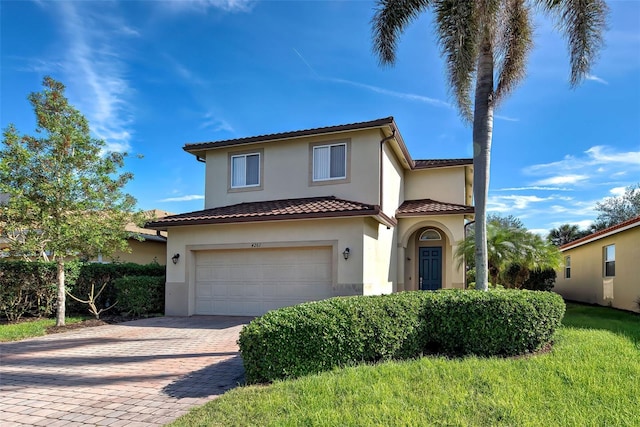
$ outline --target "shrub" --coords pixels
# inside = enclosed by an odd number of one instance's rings
[[[50,316],[54,311],[57,298],[57,271],[55,263],[49,262],[5,261],[0,261],[0,312],[10,321],[15,321],[26,315],[34,317]],[[78,263],[68,263],[66,267],[66,274],[68,282],[74,282],[77,277],[79,267]]]
[[[523,284],[522,288],[524,289],[546,291],[550,291],[554,286],[557,275],[555,269],[536,269],[531,271],[527,280]]]
[[[271,311],[247,324],[241,332],[239,342],[248,382],[255,383],[300,376],[360,362],[376,362],[381,360],[413,358],[427,352],[437,352],[452,356],[471,354],[486,356],[499,355],[515,355],[537,350],[550,341],[564,314],[564,302],[558,294],[526,291],[494,291],[488,292],[452,290],[433,292],[409,292],[379,296],[340,297]]]
[[[164,276],[159,277],[145,276],[127,276],[115,280],[114,283],[117,294],[119,311],[137,316],[164,312],[165,279]]]
[[[160,265],[155,263],[143,265],[132,263],[113,263],[109,264],[91,263],[83,263],[80,269],[79,276],[76,282],[68,286],[69,292],[77,297],[84,299],[90,294],[92,284],[97,292],[106,282],[105,288],[95,302],[99,308],[107,308],[119,299],[114,284],[114,280],[127,276],[150,276],[157,277],[165,275],[165,266]],[[67,302],[67,310],[71,313],[86,313],[86,308],[85,304],[80,303],[68,297]],[[120,311],[120,303],[113,310]]]
[[[56,264],[52,262],[32,261],[0,261],[0,314],[4,315],[8,320],[16,320],[25,315],[37,317],[50,316],[55,310],[57,298],[57,277]],[[105,289],[95,301],[99,309],[108,307],[118,299],[113,281],[124,276],[146,276],[161,277],[164,284],[165,267],[157,264],[142,265],[131,263],[98,264],[94,263],[82,263],[73,261],[65,263],[66,286],[70,293],[81,299],[86,299],[91,292],[91,286],[94,285],[96,292],[106,283]],[[86,305],[76,301],[71,298],[67,298],[67,312],[86,314],[87,309]]]

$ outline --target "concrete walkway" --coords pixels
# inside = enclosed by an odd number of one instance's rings
[[[186,413],[192,407],[203,404],[243,382],[243,368],[236,341],[243,325],[249,322],[251,318],[209,316],[196,316],[191,318],[175,317],[152,318],[113,325],[88,328],[11,343],[0,344],[0,423],[3,427],[14,426],[84,426],[88,425],[123,426],[154,426],[163,425]]]

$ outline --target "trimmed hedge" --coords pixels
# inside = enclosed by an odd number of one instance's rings
[[[126,276],[115,280],[114,283],[118,298],[117,308],[121,312],[137,316],[142,316],[151,314],[164,313],[164,308],[165,280],[164,276],[157,277],[145,276]]]
[[[437,353],[452,356],[472,355],[487,356],[511,356],[538,350],[550,341],[564,314],[565,306],[561,297],[555,293],[514,290],[489,291],[442,290],[434,292],[419,291],[377,296],[341,297],[274,310],[254,320],[241,331],[239,342],[248,383],[258,383],[306,375],[356,363],[419,357],[426,353]]]
[[[13,322],[24,315],[35,317],[48,317],[54,313],[57,299],[57,271],[55,262],[1,260],[0,265],[0,314]],[[120,303],[113,309],[118,311],[124,299],[118,296],[114,281],[125,276],[151,276],[164,284],[165,266],[154,264],[141,265],[132,263],[101,264],[72,261],[65,263],[66,288],[79,299],[86,299],[94,282],[96,293],[103,284],[108,283],[96,302],[99,308],[108,306],[120,298]],[[164,305],[164,285],[159,292],[157,288],[152,291],[154,303],[153,307],[148,305],[133,310],[128,305],[126,311],[146,311],[149,307],[154,310],[158,307],[158,300]],[[67,296],[66,305],[67,313],[87,314],[87,306]],[[161,296],[156,295],[161,291]]]
[[[78,278],[75,282],[67,282],[67,289],[75,296],[82,299],[86,299],[91,289],[91,284],[94,283],[96,292],[101,288],[103,284],[108,283],[96,302],[99,307],[107,307],[112,304],[117,300],[119,301],[113,310],[119,311],[124,298],[119,298],[115,285],[115,280],[127,276],[149,276],[156,277],[165,276],[165,266],[154,263],[144,265],[132,263],[112,263],[108,264],[94,263],[82,263]],[[87,310],[87,306],[70,298],[66,298],[66,303],[67,311],[71,313],[86,314]]]
[[[57,271],[55,263],[16,261],[0,261],[0,313],[10,321],[17,321],[24,315],[35,317],[50,316],[55,310],[57,295]],[[77,277],[78,265],[70,265],[67,273],[71,280]]]

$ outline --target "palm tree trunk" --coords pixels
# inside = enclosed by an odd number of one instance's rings
[[[57,309],[56,326],[65,326],[65,280],[64,261],[60,257],[57,261],[57,281],[58,286]]]
[[[494,88],[493,77],[493,56],[490,38],[486,35],[481,46],[478,62],[473,125],[474,178],[475,232],[476,289],[488,291],[488,262],[487,239],[486,206],[489,185],[490,157],[492,137],[493,117],[493,92]]]

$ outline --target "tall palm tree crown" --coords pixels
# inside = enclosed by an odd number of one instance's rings
[[[568,43],[571,69],[570,84],[576,87],[588,73],[603,43],[602,34],[605,28],[608,8],[604,0],[379,0],[372,22],[374,42],[374,49],[382,64],[394,64],[398,38],[411,22],[428,9],[433,11],[438,43],[445,61],[449,88],[464,120],[473,123],[474,178],[474,195],[476,215],[475,249],[477,289],[487,290],[487,271],[486,200],[488,195],[490,160],[494,109],[505,96],[510,93],[525,76],[527,56],[533,45],[533,14],[539,9],[555,20],[558,28],[564,33]],[[474,98],[472,105],[472,87]]]

